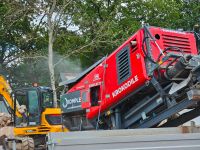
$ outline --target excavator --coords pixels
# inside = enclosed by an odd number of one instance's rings
[[[0,141],[4,145],[4,149],[10,149],[14,141],[17,149],[25,150],[42,149],[46,149],[46,137],[47,133],[52,132],[64,132],[68,131],[62,124],[61,112],[61,108],[55,108],[53,104],[53,97],[52,90],[48,87],[44,87],[40,86],[36,87],[23,88],[17,89],[13,92],[10,86],[4,76],[0,74],[0,92],[1,96],[0,101],[0,110],[4,108],[10,115],[12,119],[10,125],[14,134],[15,135],[11,138],[8,137],[3,139],[3,141]],[[6,128],[4,124],[4,129],[0,130],[6,133],[10,132],[5,130],[8,128]],[[1,137],[2,132],[0,136]]]

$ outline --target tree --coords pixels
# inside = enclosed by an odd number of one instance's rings
[[[31,84],[33,79],[45,84],[48,85],[47,79],[51,79],[51,85],[54,92],[55,106],[56,102],[55,93],[56,89],[55,82],[58,78],[58,73],[54,71],[60,71],[59,65],[63,66],[65,60],[79,58],[84,69],[102,57],[110,53],[120,45],[139,28],[141,27],[141,22],[143,21],[151,25],[165,27],[175,29],[179,28],[190,29],[191,30],[195,24],[199,22],[199,14],[200,12],[198,0],[191,1],[179,0],[112,0],[83,0],[69,1],[55,0],[51,1],[43,0],[38,1],[34,0],[30,1],[16,0],[11,1],[5,0],[0,3],[0,51],[1,49],[0,63],[13,74],[14,77],[24,81],[26,83]],[[49,66],[43,67],[45,74],[46,79],[40,77],[30,79],[26,72],[30,74],[41,74],[37,69],[43,69],[39,67],[41,62]],[[25,71],[18,73],[13,73],[20,69]],[[55,59],[55,54],[60,56]],[[24,80],[25,75],[28,80]],[[50,77],[46,74],[50,73]],[[70,68],[65,67],[70,71]],[[49,72],[46,69],[49,68]],[[12,81],[19,82],[17,80]]]
[[[38,25],[35,26],[40,26],[41,24],[44,29],[47,29],[46,30],[48,34],[48,65],[50,77],[51,86],[53,91],[54,102],[54,106],[57,107],[57,98],[55,80],[54,64],[53,59],[53,45],[56,38],[57,31],[60,25],[61,26],[62,24],[61,19],[63,15],[63,13],[66,7],[70,1],[60,1],[54,0],[51,2],[44,0],[40,0],[42,1],[37,1],[32,4],[32,8],[34,5],[34,9],[35,9],[37,13],[33,15],[36,15],[36,20],[40,20]],[[40,18],[42,19],[37,19]]]
[[[22,54],[27,52],[33,50],[32,43],[31,45],[32,41],[29,39],[31,32],[30,17],[26,14],[30,13],[26,10],[22,9],[23,7],[22,5],[17,3],[14,1],[8,3],[8,1],[2,1],[4,2],[0,2],[0,50],[1,54],[0,57],[0,63],[2,67],[2,68],[6,69],[6,67],[18,59]]]
[[[194,10],[198,10],[198,6],[193,6],[198,3],[188,3],[182,0],[131,0],[103,0],[99,1],[95,0],[77,0],[75,6],[76,11],[72,17],[73,23],[78,26],[81,39],[84,39],[83,45],[93,42],[94,43],[83,49],[84,52],[79,55],[82,61],[83,67],[89,66],[103,56],[110,53],[114,50],[126,40],[132,34],[141,27],[142,22],[148,23],[153,26],[157,26],[175,29],[184,27],[184,29],[188,29],[188,27],[185,28],[185,23],[181,20],[184,20],[186,14],[185,11],[190,12],[186,18],[193,20],[189,16]],[[199,14],[198,11],[193,14]],[[192,5],[190,7],[187,5]]]
[[[14,75],[15,81],[19,82],[14,85],[22,85],[23,83],[30,86],[30,82],[38,80],[38,76],[34,76],[35,73],[41,74],[36,70],[38,62],[45,62],[46,59],[48,62],[51,84],[54,94],[54,103],[57,107],[57,100],[55,82],[55,75],[54,70],[57,65],[62,61],[58,60],[58,62],[54,65],[53,51],[54,45],[52,44],[56,41],[57,33],[62,33],[60,32],[63,28],[67,28],[69,23],[67,18],[68,16],[67,12],[64,12],[70,1],[59,1],[55,0],[51,2],[45,0],[37,1],[19,1],[15,0],[11,2],[6,0],[0,4],[0,17],[2,21],[2,37],[1,43],[2,51],[2,60],[0,57],[0,63],[4,65],[6,69],[10,68],[11,70],[12,78]],[[5,59],[8,60],[8,56],[4,57],[4,53],[9,55],[9,57],[13,59],[5,64]],[[6,34],[10,33],[10,31],[18,34],[7,35],[8,39],[3,39]],[[23,72],[16,73],[18,69],[25,71]],[[30,74],[35,78],[29,78]],[[24,81],[24,77],[28,78]],[[15,80],[20,78],[20,81]],[[12,50],[16,48],[16,51]],[[30,67],[33,71],[31,72]],[[9,27],[8,29],[5,27]],[[56,43],[58,43],[59,39]],[[6,65],[9,64],[9,66]],[[29,72],[29,74],[26,73]]]

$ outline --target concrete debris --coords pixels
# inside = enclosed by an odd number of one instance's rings
[[[8,114],[4,113],[0,113],[0,128],[7,126],[9,126],[11,123],[11,116]]]
[[[5,138],[14,138],[14,128],[12,127],[4,127],[0,128],[0,145],[2,145]]]

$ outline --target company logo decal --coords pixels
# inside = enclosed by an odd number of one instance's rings
[[[138,77],[136,74],[135,76],[121,86],[119,88],[112,92],[112,94],[113,98],[128,88],[132,85],[136,83],[138,81]]]
[[[78,104],[76,103],[81,103],[81,97],[77,98],[74,98],[70,99],[64,98],[65,101],[63,103],[63,108],[67,108],[69,104],[70,105],[73,105],[71,106]]]
[[[101,80],[100,79],[99,74],[95,74],[94,77],[93,81]]]

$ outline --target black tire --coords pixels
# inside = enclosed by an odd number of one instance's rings
[[[28,137],[23,137],[22,140],[22,150],[34,150],[34,140],[32,138]]]

